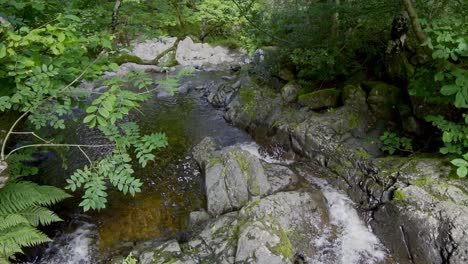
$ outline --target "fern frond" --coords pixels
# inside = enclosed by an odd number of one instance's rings
[[[22,224],[3,230],[0,234],[0,257],[8,257],[13,255],[16,253],[22,253],[21,247],[29,247],[38,245],[47,242],[52,241],[46,235],[30,225]]]
[[[19,214],[29,221],[30,224],[34,226],[43,225],[48,225],[53,222],[56,222],[61,221],[63,220],[59,217],[52,211],[44,207],[31,207],[17,213]]]
[[[1,232],[6,229],[10,228],[17,225],[24,224],[28,224],[30,223],[28,219],[25,217],[19,214],[11,214],[4,217],[0,217],[0,232]]]
[[[13,182],[8,183],[4,188],[0,189],[0,215],[3,216],[21,211],[33,206],[49,206],[71,196],[59,188],[51,186],[40,186],[31,182]]]

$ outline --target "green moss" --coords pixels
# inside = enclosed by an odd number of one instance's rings
[[[142,59],[136,56],[125,53],[123,54],[122,54],[116,58],[115,57],[114,62],[120,65],[124,63],[130,62],[138,64],[143,64],[143,63]]]
[[[397,203],[404,203],[405,197],[405,196],[402,190],[400,189],[396,189],[394,193],[393,198],[392,200]]]
[[[177,61],[175,56],[176,56],[175,52],[171,52],[173,53],[169,53],[168,57],[169,58],[162,63],[161,62],[159,66],[164,67],[171,67],[175,66],[179,64]]]
[[[431,176],[427,176],[425,177],[413,180],[411,183],[412,184],[417,186],[420,187],[426,186],[432,183],[432,178]]]
[[[285,259],[292,259],[294,255],[293,247],[291,242],[288,237],[285,231],[278,225],[279,229],[274,229],[276,235],[280,238],[280,242],[274,246],[270,248],[271,252],[275,254],[276,255],[281,256]]]
[[[362,149],[358,149],[357,151],[356,149],[356,156],[361,159],[365,159],[366,160],[370,158],[370,156],[368,152],[366,150]]]
[[[359,123],[359,117],[357,113],[356,113],[353,112],[348,115],[348,125],[350,129],[354,129],[358,127]]]
[[[209,163],[213,165],[215,164],[222,163],[222,159],[218,158],[210,158],[209,161]]]

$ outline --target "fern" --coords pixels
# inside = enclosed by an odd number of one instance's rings
[[[50,241],[50,239],[36,228],[39,225],[47,225],[53,222],[62,221],[55,213],[44,207],[52,205],[71,196],[62,190],[51,186],[40,186],[34,183],[24,181],[20,182],[16,181],[11,181],[5,187],[0,189],[0,263],[8,263],[8,259],[12,257],[17,253],[22,253],[22,247],[28,247],[33,246]]]

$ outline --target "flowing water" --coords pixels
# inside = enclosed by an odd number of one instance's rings
[[[195,90],[187,94],[161,98],[156,97],[141,106],[142,114],[135,114],[129,117],[129,121],[137,121],[143,133],[164,132],[168,137],[170,146],[157,152],[156,162],[136,171],[136,176],[144,181],[143,191],[132,198],[111,190],[107,208],[98,212],[83,214],[76,207],[80,199],[71,199],[56,210],[65,220],[62,224],[53,226],[52,230],[60,230],[50,234],[54,241],[45,246],[40,253],[33,253],[36,257],[28,263],[47,264],[88,264],[108,261],[111,255],[127,250],[136,242],[152,239],[161,239],[182,235],[190,212],[204,207],[205,201],[202,176],[195,162],[190,155],[191,148],[207,136],[215,138],[222,146],[237,145],[271,163],[280,163],[292,165],[293,161],[280,161],[259,154],[258,147],[248,134],[226,123],[222,117],[223,112],[212,107]],[[360,219],[349,198],[330,187],[324,180],[315,179],[311,181],[320,188],[327,201],[331,222],[338,234],[336,239],[331,240],[325,236],[310,242],[322,249],[312,263],[378,263],[387,256],[381,244]],[[61,161],[58,155],[51,155],[42,166],[47,175],[41,176],[45,182],[59,186],[64,184],[64,178],[73,171],[86,163],[86,159],[75,149],[59,156],[66,159],[71,168],[63,169],[56,165]],[[68,142],[100,144],[106,141],[99,133],[81,126],[70,125],[66,131],[52,136],[56,138],[65,135]],[[224,73],[200,73],[183,81],[194,88],[208,81],[222,77]],[[108,149],[94,149],[88,154],[94,158],[106,153]]]

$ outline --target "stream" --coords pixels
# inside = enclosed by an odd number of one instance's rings
[[[169,147],[156,152],[156,161],[145,168],[136,170],[136,176],[143,180],[144,184],[142,191],[133,198],[112,190],[109,193],[107,208],[99,212],[83,213],[77,208],[79,194],[75,193],[76,198],[70,199],[55,210],[65,220],[61,223],[53,225],[49,234],[54,240],[37,251],[31,253],[27,263],[42,264],[78,264],[107,263],[114,254],[126,254],[130,248],[140,241],[184,237],[189,213],[204,208],[206,203],[203,186],[203,179],[198,167],[191,155],[191,148],[208,136],[213,137],[222,146],[238,145],[269,163],[280,162],[270,157],[260,156],[259,147],[247,133],[228,124],[223,118],[223,111],[213,108],[194,88],[187,93],[173,96],[157,96],[142,105],[141,112],[128,116],[128,121],[136,121],[140,126],[142,133],[165,132],[169,140]],[[327,237],[318,237],[311,241],[321,249],[313,263],[340,263],[344,264],[363,263],[387,263],[388,253],[377,238],[360,218],[351,200],[344,194],[334,189],[321,178],[305,177],[319,188],[325,197],[331,223],[337,230],[330,230],[329,235],[339,237],[332,240]],[[87,160],[76,150],[70,150],[63,155],[67,160],[70,168],[62,168],[56,164],[60,162],[60,155],[50,154],[40,167],[48,174],[40,176],[46,183],[63,186],[65,177],[71,174],[73,170],[84,165]],[[67,136],[67,141],[74,142],[97,144],[104,142],[104,138],[98,133],[81,125],[75,127],[71,125],[59,134]],[[195,87],[202,85],[208,81],[225,76],[226,72],[199,72],[195,76],[184,78],[181,85]],[[93,149],[89,154],[93,157],[97,157],[110,150],[107,149]],[[289,166],[294,166],[293,161],[281,162]],[[155,80],[161,75],[154,75]]]

